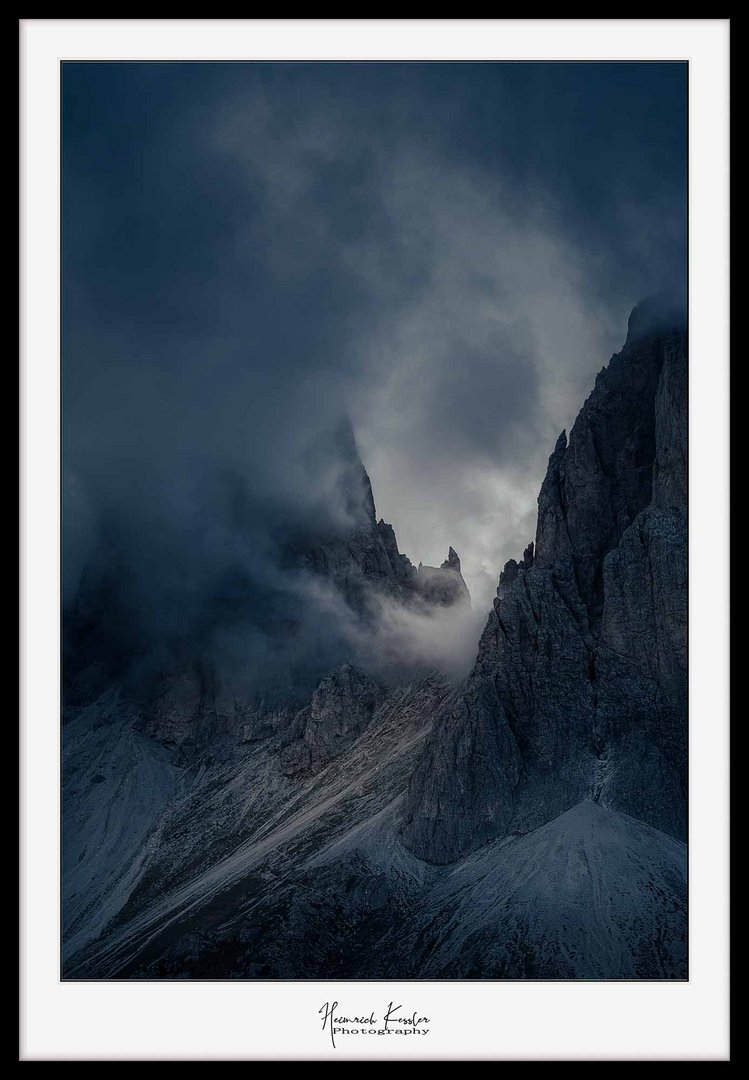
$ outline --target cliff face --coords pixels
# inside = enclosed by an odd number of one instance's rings
[[[404,815],[404,840],[413,852],[432,863],[447,863],[499,835],[536,828],[584,799],[622,811],[680,838],[686,833],[687,423],[687,357],[683,315],[648,301],[633,311],[625,346],[601,372],[570,433],[558,439],[540,492],[536,539],[520,563],[511,560],[503,571],[493,608],[480,641],[476,664],[464,687],[443,709],[410,784]]]
[[[295,719],[292,740],[281,754],[281,764],[284,774],[289,776],[319,769],[354,743],[368,725],[377,707],[382,703],[385,692],[371,679],[347,663],[323,679],[313,694],[309,705],[299,712]]]

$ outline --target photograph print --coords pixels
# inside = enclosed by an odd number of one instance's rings
[[[687,980],[688,695],[687,63],[663,62],[65,62],[61,65],[62,355],[62,980]]]

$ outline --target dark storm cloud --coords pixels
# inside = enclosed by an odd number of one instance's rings
[[[401,547],[414,559],[437,563],[454,545],[480,607],[492,593],[499,567],[533,536],[536,491],[557,432],[572,421],[598,370],[623,341],[628,311],[638,299],[684,272],[686,68],[678,65],[420,64],[66,65],[63,74],[65,567],[68,587],[74,587],[103,516],[115,517],[143,570],[142,585],[157,623],[171,603],[177,623],[187,619],[174,595],[189,592],[199,609],[227,565],[249,564],[275,600],[289,589],[274,567],[273,533],[294,515],[337,515],[327,475],[310,469],[310,449],[342,412],[351,415],[381,515],[394,523]],[[236,507],[216,476],[242,489],[242,541],[230,521]]]

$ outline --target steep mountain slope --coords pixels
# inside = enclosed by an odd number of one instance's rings
[[[101,932],[124,905],[148,863],[158,834],[161,818],[175,790],[180,773],[166,750],[136,731],[132,708],[123,703],[117,691],[111,691],[96,703],[84,709],[64,729],[63,756],[63,821],[64,825],[63,868],[64,895],[63,912],[64,958],[74,953]]]
[[[269,703],[262,692],[241,700],[224,687],[203,633],[173,645],[153,671],[144,665],[137,643],[136,614],[127,599],[133,576],[116,545],[103,541],[95,551],[71,610],[66,613],[65,713],[63,770],[64,932],[65,963],[112,923],[143,903],[142,896],[152,884],[159,894],[188,874],[201,872],[283,817],[294,804],[305,809],[309,779],[322,770],[322,803],[329,802],[333,774],[325,767],[399,707],[403,717],[416,716],[423,729],[450,689],[440,677],[409,690],[414,664],[404,664],[386,688],[348,662],[321,677],[316,688],[306,689],[312,665]],[[442,568],[416,567],[399,551],[392,526],[377,520],[371,486],[348,425],[344,424],[324,451],[341,517],[338,529],[321,535],[308,526],[282,545],[279,558],[287,570],[314,578],[336,598],[340,619],[360,630],[365,642],[384,602],[423,615],[471,606],[457,554],[451,549]],[[295,634],[294,621],[286,615],[264,632],[280,653]],[[239,592],[231,617],[254,619],[253,596]],[[387,782],[405,784],[400,765]],[[413,765],[410,744],[397,752]],[[196,891],[200,903],[213,895]],[[216,867],[217,889],[225,879]]]
[[[449,869],[422,907],[416,909],[412,921],[413,970],[428,978],[494,978],[633,979],[685,978],[687,974],[686,921],[686,848],[681,842],[636,820],[586,800],[528,835],[494,842]]]
[[[686,437],[686,343],[682,314],[651,302],[634,310],[625,347],[600,374],[568,437],[563,432],[552,455],[540,495],[536,538],[521,563],[507,562],[467,685],[443,710],[411,782],[404,818],[404,839],[414,853],[434,863],[450,862],[495,837],[534,828],[586,798],[625,812],[683,839],[686,832],[686,624],[687,608]]]
[[[73,957],[65,972],[71,977],[107,977],[139,970],[139,965],[184,949],[195,933],[212,943],[225,921],[235,926],[240,937],[259,925],[252,910],[260,904],[269,905],[268,926],[263,925],[263,948],[273,952],[267,931],[285,923],[279,913],[288,902],[287,880],[330,843],[334,836],[348,833],[403,795],[419,746],[431,726],[431,719],[451,689],[444,679],[434,676],[392,692],[378,708],[357,740],[321,769],[288,775],[280,752],[288,737],[282,733],[258,742],[244,742],[241,732],[217,749],[215,759],[184,773],[171,803],[152,832],[146,870],[131,885],[132,892],[117,916],[93,946]],[[281,950],[289,976],[303,964],[308,948],[282,932]],[[220,960],[238,973],[239,955],[233,956],[234,944]],[[315,903],[314,881],[302,894],[302,903]],[[360,887],[368,889],[366,875]]]
[[[398,693],[378,710],[364,734],[324,770],[301,781],[283,775],[275,745],[239,745],[184,786],[154,831],[129,900],[100,937],[85,949],[75,940],[66,975],[75,978],[139,977],[144,978],[676,978],[686,976],[686,849],[681,842],[628,817],[586,801],[532,833],[496,841],[449,867],[430,866],[409,853],[401,841],[400,822],[408,777],[431,726],[430,719],[451,689],[435,676]]]

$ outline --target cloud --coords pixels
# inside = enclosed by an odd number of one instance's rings
[[[629,308],[683,266],[683,79],[678,72],[619,66],[475,65],[143,65],[64,66],[64,408],[66,597],[71,595],[102,528],[108,529],[137,571],[136,604],[154,636],[197,633],[211,611],[228,611],[236,592],[252,596],[259,620],[243,630],[227,618],[212,639],[249,669],[272,663],[264,619],[280,619],[302,596],[320,618],[325,604],[279,570],[278,539],[299,527],[340,527],[334,465],[314,451],[343,413],[351,416],[381,516],[393,523],[401,547],[415,562],[440,563],[450,544],[457,549],[479,614],[489,604],[501,565],[533,538],[536,495],[555,436],[573,420],[598,371],[623,341]],[[462,652],[442,626],[382,611],[380,650],[412,637],[414,654]],[[315,634],[299,630],[297,653],[316,649]],[[324,633],[351,642],[359,628],[337,634],[331,616]]]

